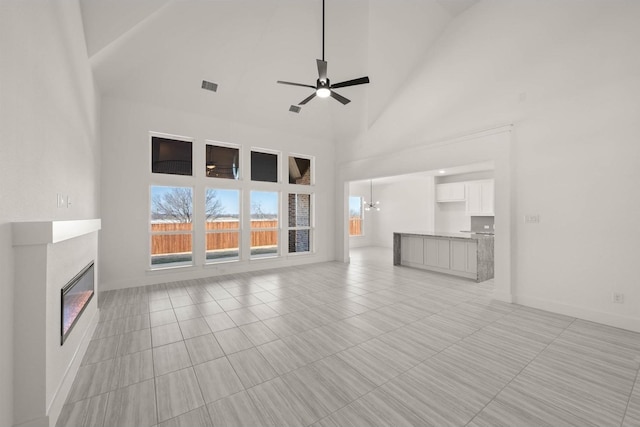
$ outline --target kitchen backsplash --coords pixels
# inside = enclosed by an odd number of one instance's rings
[[[494,216],[471,216],[471,231],[475,232],[479,232],[494,231]],[[488,228],[484,227],[488,225]]]

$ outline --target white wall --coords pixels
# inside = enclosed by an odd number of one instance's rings
[[[217,119],[104,96],[102,106],[102,217],[100,282],[103,290],[208,276],[306,263],[333,260],[335,197],[334,149],[331,143]],[[288,185],[286,156],[292,153],[315,156],[315,184],[311,189],[315,194],[315,254],[288,256],[286,244],[282,245],[283,255],[278,259],[243,261],[203,267],[197,257],[204,259],[204,238],[197,232],[194,238],[196,266],[162,271],[149,271],[149,184],[195,186],[196,199],[206,186],[227,185],[229,181],[204,177],[204,162],[205,140],[214,140],[242,145],[243,152],[240,166],[242,178],[240,185],[246,196],[250,189],[273,189],[273,183],[251,183],[248,167],[251,147],[265,148],[282,152],[285,184],[277,186],[285,198],[287,192],[306,191],[309,187]],[[150,172],[150,131],[194,138],[194,177],[154,174]],[[282,209],[282,242],[286,242],[287,210]],[[196,230],[199,225],[197,216],[194,221]]]
[[[10,223],[14,221],[91,218],[99,216],[99,157],[97,121],[98,101],[86,55],[83,30],[78,4],[74,1],[21,1],[5,0],[0,3],[0,155],[0,278],[0,400],[0,425],[7,426],[14,424],[13,412],[12,383],[21,379],[13,377],[13,359],[21,355],[13,355],[13,254]],[[56,208],[56,196],[58,192],[70,195],[73,203],[70,208]]]
[[[421,177],[419,178],[410,178],[406,180],[384,184],[374,185],[374,197],[381,202],[381,210],[374,212],[365,212],[366,216],[375,217],[375,224],[373,245],[389,248],[393,248],[393,233],[400,231],[428,231],[434,229],[434,177]]]
[[[519,2],[496,0],[480,2],[458,17],[442,35],[421,68],[366,134],[349,144],[342,144],[341,158],[352,161],[342,165],[340,176],[344,179],[358,179],[356,170],[390,155],[404,149],[427,153],[429,144],[499,124],[514,123],[514,133],[506,167],[496,166],[496,204],[503,203],[498,197],[506,168],[511,183],[512,206],[508,208],[511,251],[511,291],[516,302],[640,331],[640,289],[635,266],[638,255],[640,204],[636,186],[640,179],[640,124],[640,56],[634,55],[640,35],[640,2],[601,0],[586,2],[553,1]],[[496,246],[505,228],[496,205]],[[540,214],[540,224],[523,224],[524,214]],[[625,304],[612,304],[612,291],[625,293]],[[400,169],[400,165],[391,163],[383,169]],[[458,152],[460,158],[469,157],[466,152]]]

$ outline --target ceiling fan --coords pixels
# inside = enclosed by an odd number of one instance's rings
[[[324,59],[325,41],[325,0],[322,0],[322,59],[316,60],[318,71],[318,78],[315,86],[278,80],[277,83],[282,84],[305,87],[310,88],[315,90],[312,94],[297,104],[304,105],[317,96],[323,98],[331,97],[339,101],[344,105],[348,104],[350,100],[334,91],[334,89],[363,84],[366,84],[370,82],[368,77],[362,77],[333,84],[331,84],[327,76],[327,63]]]

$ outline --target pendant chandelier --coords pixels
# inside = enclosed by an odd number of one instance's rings
[[[373,210],[380,211],[380,207],[379,206],[380,202],[379,201],[373,202],[372,179],[371,181],[370,179],[370,201],[368,202],[364,200],[363,201],[365,209],[365,211],[369,211]]]

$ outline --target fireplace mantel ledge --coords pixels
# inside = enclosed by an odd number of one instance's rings
[[[13,246],[39,245],[52,244],[78,237],[95,232],[101,229],[101,219],[86,219],[84,220],[44,221],[37,221],[15,222],[12,225],[13,239]]]

